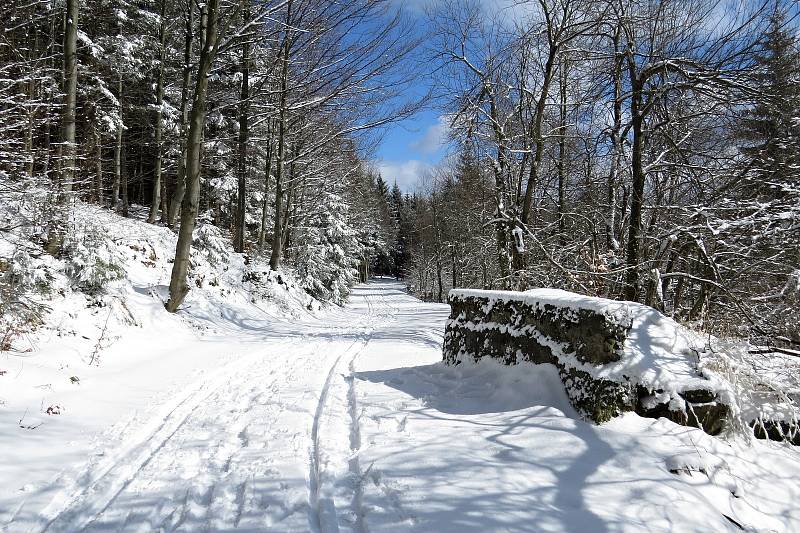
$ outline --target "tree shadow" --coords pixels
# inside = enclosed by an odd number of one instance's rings
[[[391,455],[385,454],[372,468],[396,480],[425,480],[434,487],[445,483],[449,488],[426,493],[424,504],[408,506],[416,509],[414,517],[406,516],[412,511],[398,512],[409,524],[416,523],[419,530],[442,531],[537,531],[552,530],[605,532],[611,530],[609,516],[600,516],[583,498],[583,489],[596,481],[590,480],[599,468],[619,453],[598,435],[596,427],[581,420],[569,404],[554,366],[519,366],[517,379],[513,377],[514,369],[491,364],[460,368],[437,364],[356,373],[356,379],[393,388],[422,403],[420,407],[402,410],[409,424],[429,428],[437,426],[445,432],[431,432],[429,436],[407,448],[398,442]],[[543,453],[526,445],[543,439],[557,446],[569,442],[572,451],[551,449]],[[549,479],[548,483],[527,482],[519,477],[520,472],[537,472],[536,476]],[[383,476],[373,476],[373,484],[385,495],[392,491],[381,485]],[[378,508],[400,508],[401,503],[390,504]],[[474,456],[464,441],[473,442]],[[380,516],[379,521],[390,520],[389,516]]]

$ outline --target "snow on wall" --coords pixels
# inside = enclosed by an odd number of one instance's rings
[[[444,340],[444,360],[455,365],[467,358],[475,360],[488,356],[512,365],[522,361],[554,364],[558,369],[574,407],[596,422],[604,422],[626,411],[634,410],[644,416],[659,417],[664,416],[682,424],[700,427],[713,434],[721,433],[729,415],[738,408],[727,383],[712,373],[698,369],[699,357],[704,345],[704,339],[649,307],[640,304],[589,297],[560,290],[540,289],[524,292],[455,289],[449,293],[451,312]]]

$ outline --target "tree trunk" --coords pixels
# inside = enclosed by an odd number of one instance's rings
[[[120,123],[117,128],[114,156],[114,178],[112,186],[111,205],[112,209],[116,209],[119,199],[121,176],[121,167],[122,147],[123,135],[122,114],[122,77],[120,76],[118,83],[118,99],[120,106],[119,113]]]
[[[160,192],[160,208],[161,214],[160,219],[162,224],[167,224],[168,220],[169,207],[168,190],[168,181],[169,175],[162,172]]]
[[[121,162],[120,166],[121,170],[121,212],[122,216],[127,218],[129,214],[129,174],[127,166],[127,160],[124,148],[121,143],[120,150],[121,154],[120,158]]]
[[[442,304],[443,296],[443,267],[441,259],[441,254],[437,253],[436,259],[437,277],[438,290],[437,293],[437,302]]]
[[[194,2],[189,1],[187,5],[186,23],[185,27],[184,60],[181,99],[180,135],[181,139],[181,155],[179,159],[174,193],[170,203],[167,223],[168,227],[174,227],[185,193],[186,184],[187,130],[189,119],[189,90],[191,82],[191,68],[194,12],[193,7]]]
[[[162,185],[162,143],[163,113],[162,109],[164,97],[164,66],[166,47],[166,24],[165,13],[167,0],[161,0],[159,36],[160,50],[156,94],[156,103],[157,109],[155,129],[155,147],[154,176],[152,188],[152,197],[148,221],[150,223],[155,223],[161,201]]]
[[[292,186],[291,178],[294,174],[293,169],[295,164],[290,164],[290,171],[289,175],[290,179],[288,182],[290,186],[286,188],[285,194],[284,211],[282,218],[282,235],[281,239],[282,247],[282,260],[289,259],[290,249],[290,245],[289,241],[290,235],[290,222],[292,218],[289,213],[296,213],[297,206],[296,197],[296,187]]]
[[[258,237],[258,248],[263,249],[266,238],[266,233],[269,199],[269,185],[271,169],[272,155],[272,149],[271,128],[268,128],[267,136],[268,140],[266,149],[265,162],[264,189],[262,204],[262,213],[260,229]]]
[[[239,127],[237,173],[237,204],[234,237],[234,250],[238,252],[244,252],[245,244],[246,204],[246,189],[249,106],[249,76],[250,48],[249,43],[246,39],[242,47],[242,56],[241,73],[242,77],[239,107]],[[243,19],[245,26],[250,22],[250,0],[241,0],[243,9]]]
[[[534,152],[527,183],[525,189],[521,219],[523,224],[529,224],[532,207],[533,194],[539,179],[539,172],[544,150],[544,139],[542,135],[542,124],[546,109],[546,104],[553,73],[558,47],[551,45],[544,71],[541,93],[537,101],[530,133]]]
[[[619,52],[620,28],[615,32],[614,39],[615,58],[614,75],[613,127],[610,133],[612,146],[611,160],[606,193],[608,207],[606,223],[606,245],[609,250],[615,250],[619,248],[619,244],[616,238],[616,213],[617,209],[616,192],[622,148],[621,132],[622,128],[622,57]]]
[[[186,188],[181,209],[181,217],[175,256],[170,283],[170,296],[165,308],[170,312],[175,312],[183,301],[189,290],[187,278],[193,232],[195,227],[199,204],[202,136],[205,118],[205,101],[208,83],[208,79],[216,52],[217,27],[218,19],[217,14],[218,0],[209,0],[203,9],[206,11],[205,24],[201,29],[205,35],[203,47],[201,51],[189,124],[188,137],[186,141]]]
[[[566,244],[566,164],[565,160],[566,156],[567,109],[567,81],[568,67],[567,60],[563,59],[561,69],[559,118],[559,130],[558,153],[557,171],[558,183],[558,200],[557,213],[559,237],[558,240],[562,247]]]
[[[98,205],[103,205],[103,188],[104,190],[103,181],[102,152],[102,134],[95,123],[94,132],[96,167],[95,199]]]
[[[290,35],[289,31],[291,19],[292,0],[288,0],[287,6],[286,27],[283,44],[280,84],[278,136],[277,141],[276,168],[275,205],[274,230],[270,263],[270,267],[273,271],[278,269],[281,261],[283,249],[283,178],[287,121],[288,68],[290,47]]]
[[[458,286],[457,281],[458,272],[457,272],[455,247],[452,248],[451,255],[452,277],[452,281],[451,288],[455,288]]]
[[[642,214],[645,180],[645,176],[642,159],[643,155],[643,119],[641,107],[642,87],[638,79],[634,78],[632,82],[632,89],[630,109],[632,122],[633,142],[631,157],[632,161],[632,189],[628,240],[627,245],[625,299],[635,302],[640,291],[639,264],[640,239],[642,224]]]
[[[66,231],[66,227],[69,216],[69,203],[76,172],[76,145],[75,141],[77,74],[77,29],[79,10],[79,0],[67,0],[64,21],[63,56],[63,85],[64,93],[60,143],[58,149],[58,196],[53,215],[49,224],[47,242],[45,248],[46,252],[54,256],[58,255],[61,251]]]
[[[52,151],[51,128],[51,111],[53,107],[53,97],[52,92],[48,96],[44,129],[44,146],[45,156],[43,162],[43,166],[42,173],[46,178],[49,177],[51,165]]]
[[[36,111],[36,105],[26,112],[27,118],[27,126],[25,130],[25,148],[27,169],[26,172],[29,178],[33,178],[35,170],[36,151],[34,145],[34,134]],[[35,94],[35,81],[29,80],[25,85],[30,104],[34,102]],[[38,32],[37,37],[33,50],[38,49]]]
[[[495,190],[497,209],[496,213],[495,234],[498,270],[504,288],[510,288],[511,276],[511,262],[508,248],[508,225],[505,219],[505,211],[509,206],[509,201],[506,183],[506,159],[505,136],[499,125],[499,112],[496,106],[494,94],[488,89],[487,94],[490,99],[490,110],[495,138],[498,145],[497,154],[497,163],[494,167],[495,181]]]
[[[435,191],[431,191],[431,204],[436,247],[435,258],[435,262],[437,278],[437,284],[438,288],[436,301],[440,303],[442,302],[443,292],[443,275],[442,252],[442,243],[440,226],[437,214],[437,201]]]
[[[61,167],[61,182],[62,192],[65,196],[72,192],[76,169],[76,141],[75,137],[76,127],[77,64],[77,30],[79,11],[79,0],[66,0],[65,29],[63,46],[64,60],[64,106],[62,120],[62,140],[64,160]]]

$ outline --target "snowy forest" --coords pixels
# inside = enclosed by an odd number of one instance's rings
[[[186,294],[189,250],[198,219],[209,223],[232,241],[234,251],[265,257],[273,271],[288,262],[309,292],[323,301],[342,303],[358,275],[358,265],[389,246],[377,206],[376,176],[361,157],[362,133],[402,117],[415,107],[398,99],[409,82],[400,63],[417,43],[402,38],[408,24],[384,2],[367,1],[348,3],[293,1],[270,2],[76,1],[13,2],[2,7],[2,156],[2,196],[7,218],[2,231],[31,237],[19,249],[2,287],[12,294],[31,287],[30,272],[16,272],[15,264],[38,249],[59,258],[82,246],[69,235],[70,210],[75,202],[94,203],[122,214],[174,228],[179,236],[167,309],[175,312]],[[98,285],[115,275],[111,266],[97,264],[86,283]]]
[[[310,295],[341,304],[355,280],[371,274],[400,276],[424,298],[441,302],[450,287],[508,288],[553,287],[642,302],[717,333],[756,338],[771,345],[797,345],[800,331],[800,94],[796,4],[789,2],[559,0],[524,3],[525,15],[484,14],[480,2],[445,2],[428,8],[429,29],[420,33],[392,2],[373,0],[339,3],[311,0],[257,1],[14,1],[2,8],[0,183],[5,218],[1,235],[19,234],[15,259],[4,258],[3,305],[32,305],[23,293],[33,285],[23,263],[42,252],[61,257],[80,247],[68,233],[69,212],[75,202],[90,203],[175,229],[179,236],[167,307],[175,312],[186,294],[190,239],[199,219],[217,227],[234,249],[295,271]],[[424,105],[437,105],[447,119],[451,154],[412,191],[402,191],[374,169],[368,153],[382,129]],[[419,75],[431,76],[435,93],[415,100],[404,96]],[[114,276],[100,267],[92,276]]]
[[[800,531],[800,36],[800,3],[790,0],[4,0],[0,2],[0,531],[143,531],[482,532],[491,531]],[[386,161],[423,137],[436,128],[435,146],[409,179]]]
[[[724,3],[703,1],[673,2],[538,1],[535,18],[508,26],[502,17],[486,19],[475,5],[459,2],[435,12],[432,50],[442,69],[437,72],[454,139],[461,148],[449,164],[433,172],[421,197],[398,206],[402,272],[429,297],[441,302],[449,287],[559,287],[583,293],[641,302],[715,333],[759,337],[768,344],[797,344],[800,332],[800,255],[800,63],[796,3],[744,2],[726,17],[714,16]]]

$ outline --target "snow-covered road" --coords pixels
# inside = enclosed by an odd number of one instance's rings
[[[357,288],[347,308],[328,312],[324,317],[290,321],[245,321],[226,334],[237,355],[182,386],[150,409],[129,413],[98,441],[87,463],[23,494],[13,506],[0,512],[0,528],[9,531],[336,531],[360,533],[394,531],[737,531],[739,524],[786,532],[800,524],[797,454],[779,445],[759,445],[758,450],[732,446],[692,429],[629,415],[600,427],[582,422],[570,407],[554,369],[544,366],[502,367],[490,361],[450,369],[438,363],[448,306],[422,303],[406,294],[401,283],[379,280]],[[704,472],[673,473],[668,470],[677,458],[702,465]],[[185,346],[184,358],[209,348]]]
[[[127,422],[114,425],[117,435],[104,450],[101,445],[75,476],[62,475],[51,485],[36,492],[48,494],[49,502],[42,510],[24,499],[3,527],[10,531],[151,530],[334,531],[341,527],[366,532],[360,501],[358,457],[352,453],[359,448],[359,433],[353,377],[356,361],[379,330],[391,329],[399,303],[403,300],[419,303],[404,295],[402,284],[385,283],[357,288],[348,308],[327,314],[323,320],[311,318],[298,322],[247,322],[232,343],[250,342],[248,351],[188,385],[163,403],[149,420],[135,415]],[[418,338],[441,328],[447,307],[428,306],[435,313]],[[429,340],[436,347],[438,340],[435,336]]]

